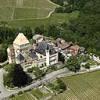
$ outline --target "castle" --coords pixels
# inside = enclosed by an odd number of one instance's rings
[[[19,33],[15,40],[14,41],[12,46],[8,47],[7,51],[8,55],[8,58],[9,64],[13,63],[20,64],[27,67],[28,66],[34,66],[42,68],[46,67],[51,66],[58,63],[58,56],[59,58],[58,54],[61,53],[65,58],[65,60],[69,59],[70,56],[76,56],[78,53],[83,52],[84,52],[84,48],[77,45],[78,44],[74,44],[71,42],[67,42],[64,40],[60,38],[58,38],[55,40],[53,40],[49,38],[42,35],[37,35],[39,34],[34,35],[32,39],[34,42],[32,45],[26,37],[25,37],[23,33]]]
[[[58,63],[58,52],[56,52],[53,45],[46,41],[45,40],[43,36],[41,35],[37,35],[33,36],[33,38],[35,41],[35,43],[31,44],[30,44],[29,40],[25,37],[23,33],[19,33],[15,40],[14,41],[12,46],[8,47],[7,51],[8,55],[8,59],[10,64],[12,63],[21,64],[25,66],[31,65],[34,66],[38,66],[42,68],[42,67],[46,66],[50,66],[55,64]]]

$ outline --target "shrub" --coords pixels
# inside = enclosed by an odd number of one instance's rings
[[[23,94],[23,91],[19,91],[18,94],[19,95]]]
[[[41,76],[42,78],[45,74],[46,73],[42,70],[39,70],[41,69],[37,67],[33,67],[33,72],[37,79],[41,79]]]
[[[49,83],[48,85],[53,91],[57,93],[61,93],[66,90],[66,85],[62,80],[58,78],[54,83]]]
[[[0,65],[0,68],[4,67]]]
[[[8,98],[12,98],[16,96],[13,94]]]
[[[28,68],[27,71],[28,73],[32,73],[33,71],[33,66],[32,68]]]
[[[88,63],[83,66],[87,69],[90,69],[90,64]]]

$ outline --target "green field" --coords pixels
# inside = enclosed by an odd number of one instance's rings
[[[55,13],[51,14],[58,5],[57,5],[53,3],[49,1],[51,0],[0,0],[0,21],[7,21],[7,23],[9,26],[17,28],[25,26],[30,26],[32,28],[37,27],[35,26],[45,25],[47,26],[51,24],[56,24],[65,22],[69,22],[70,19],[74,19],[78,17],[79,13],[80,12],[74,12],[70,14],[64,13],[65,14]]]
[[[54,10],[57,5],[56,5],[52,3],[48,0],[0,0],[0,20],[10,20],[21,19],[19,20],[24,19],[25,19],[29,18],[27,19],[34,18],[44,18],[48,16],[50,12]]]
[[[18,95],[17,95],[9,100],[41,100],[39,99],[43,100],[45,100],[43,99],[51,95],[51,93],[43,88],[39,89],[32,89],[31,91]],[[42,90],[41,91],[41,89],[42,89]],[[45,91],[45,92],[44,93],[44,91]]]
[[[43,25],[47,26],[51,24],[57,24],[65,22],[67,23],[70,21],[68,20],[75,19],[78,17],[79,13],[80,12],[72,12],[74,13],[66,14],[68,13],[63,14],[59,13],[60,14],[55,13],[51,15],[51,17],[43,19],[29,19],[25,20],[27,19],[23,20],[18,20],[8,21],[8,25],[10,26],[17,27],[29,26],[33,28],[37,26]]]
[[[63,93],[56,96],[51,99],[52,100],[100,100],[100,71],[96,71],[98,72],[94,72],[80,75],[68,77],[63,78],[63,80],[69,88],[68,90]]]
[[[68,89],[64,92],[56,96],[54,96],[49,100],[100,100],[100,71],[95,71],[97,72],[93,72],[79,75],[67,77],[62,78],[62,79],[68,87]],[[33,90],[29,92],[23,93],[22,95],[18,96],[16,96],[10,100],[35,100],[34,96],[35,97],[38,99],[36,100],[38,100],[42,99],[41,98],[44,100],[43,97],[47,97],[53,94],[48,93],[46,94],[42,92],[38,89],[34,90]]]

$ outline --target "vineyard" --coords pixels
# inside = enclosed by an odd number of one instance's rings
[[[55,24],[55,23],[57,24],[65,22],[69,22],[69,20],[74,19],[76,19],[78,17],[79,13],[78,11],[73,12],[69,14],[67,13],[63,14],[59,13],[53,13],[56,7],[58,7],[58,5],[53,3],[49,0],[0,0],[0,22],[5,21],[7,22],[8,26],[17,28],[20,27],[29,26],[33,29],[38,26],[44,25],[47,26],[51,24]]]
[[[81,75],[74,76],[70,77],[67,77],[63,78],[63,80],[66,84],[68,86],[68,90],[61,94],[53,97],[51,100],[100,100],[100,71],[96,71],[98,72],[89,73]]]
[[[56,6],[57,5],[52,3],[48,0],[0,0],[0,20],[7,20],[5,21],[12,20],[17,20],[15,19],[20,20],[31,19],[44,18],[48,17],[50,12],[52,12],[55,8]]]
[[[9,100],[37,100],[35,99],[40,100],[42,98],[44,100],[46,100],[43,98],[47,98],[51,96],[53,97],[49,100],[100,100],[100,71],[95,71],[97,72],[88,73],[80,75],[73,76],[67,77],[62,78],[62,79],[65,83],[67,87],[68,87],[66,91],[58,95],[54,96],[52,95],[54,94],[50,93],[50,91],[45,90],[45,91],[44,93],[44,88],[40,89],[35,89],[34,91],[34,89],[28,92],[26,92],[20,95],[17,95],[11,99]]]

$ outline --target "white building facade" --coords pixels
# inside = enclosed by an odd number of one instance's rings
[[[29,64],[33,66],[43,67],[46,66],[46,67],[51,66],[57,63],[58,63],[58,52],[56,52],[52,45],[51,45],[47,43],[41,38],[40,37],[41,41],[38,41],[40,42],[35,45],[37,45],[34,49],[33,44],[32,46],[26,37],[25,37],[23,33],[19,33],[15,40],[14,40],[12,48],[10,46],[7,50],[9,63],[11,64],[12,63],[21,64],[27,66]]]

